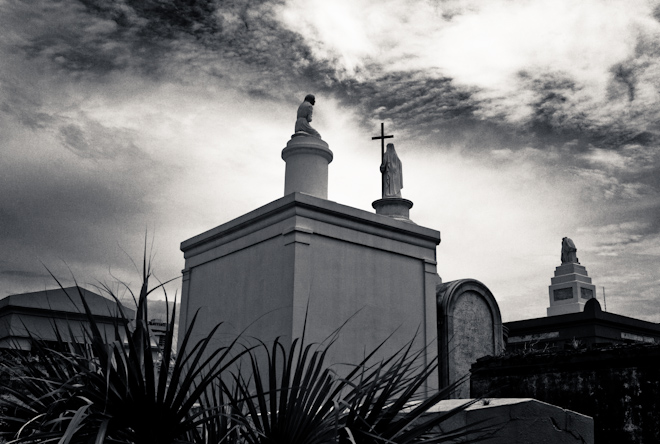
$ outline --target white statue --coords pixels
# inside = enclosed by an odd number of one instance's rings
[[[299,107],[297,113],[297,119],[295,125],[295,133],[302,132],[306,133],[309,135],[314,137],[321,138],[320,134],[309,124],[312,120],[313,107],[315,103],[315,96],[309,93],[305,98],[303,102]]]
[[[573,241],[567,237],[562,238],[561,262],[562,264],[571,263],[575,263],[579,264],[579,262],[576,253],[577,253],[577,249]]]
[[[403,188],[402,175],[402,164],[395,150],[394,145],[391,143],[387,145],[387,149],[383,156],[382,162],[380,168],[382,175],[382,198],[393,197],[401,198],[401,189]]]

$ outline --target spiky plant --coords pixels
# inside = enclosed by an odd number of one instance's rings
[[[434,376],[437,369],[436,362],[425,364],[421,358],[425,351],[411,352],[413,340],[392,356],[375,363],[371,363],[384,342],[360,362],[340,374],[326,362],[326,356],[337,337],[330,339],[324,344],[305,344],[304,338],[293,340],[289,347],[285,347],[277,338],[270,347],[263,343],[248,353],[251,371],[236,372],[233,386],[224,385],[223,399],[230,399],[232,423],[240,425],[240,442],[248,444],[315,444],[338,443],[354,444],[373,443],[401,444],[446,442],[465,436],[466,430],[453,430],[448,433],[439,433],[436,427],[474,402],[469,402],[445,414],[427,414],[432,407],[447,396],[448,391],[436,391],[427,396],[424,392],[425,383]],[[220,430],[227,436],[228,425],[224,424]]]
[[[102,334],[82,291],[77,287],[89,325],[86,331],[86,344],[71,343],[71,352],[63,353],[47,348],[42,342],[38,347],[48,368],[46,372],[40,372],[36,366],[23,362],[32,376],[20,379],[19,390],[4,388],[4,396],[0,397],[0,419],[11,424],[26,423],[30,430],[8,427],[7,431],[16,442],[48,442],[55,440],[63,444],[71,442],[121,442],[141,444],[187,442],[199,425],[212,420],[223,413],[216,409],[211,412],[197,411],[193,408],[203,397],[222,372],[245,352],[235,347],[237,339],[229,345],[211,350],[209,345],[220,323],[205,337],[196,343],[191,341],[196,315],[185,334],[175,359],[172,354],[176,306],[168,320],[160,366],[153,358],[148,321],[147,297],[165,284],[160,284],[149,290],[150,268],[145,259],[143,264],[142,285],[138,296],[133,295],[137,305],[136,320],[128,319],[123,311],[119,313],[119,321],[115,325],[113,338],[107,338]],[[105,287],[109,294],[121,305],[112,291]]]
[[[36,342],[30,355],[11,350],[5,351],[5,359],[0,366],[19,382],[14,387],[4,383],[0,388],[1,433],[3,438],[24,441],[58,439],[65,436],[68,429],[75,430],[86,417],[90,402],[76,394],[84,379],[84,375],[80,373],[81,364],[75,362],[75,357],[53,350],[44,348],[42,344]]]
[[[383,444],[387,443],[406,444],[421,443],[425,444],[451,442],[456,439],[465,437],[467,430],[463,428],[442,432],[437,427],[477,401],[467,401],[456,408],[444,414],[429,414],[430,409],[448,396],[454,386],[426,393],[425,384],[437,374],[437,360],[425,364],[423,357],[425,350],[412,352],[412,341],[392,356],[370,367],[360,366],[359,374],[354,374],[347,383],[353,388],[341,399],[342,413],[340,441],[347,444]]]
[[[419,363],[423,352],[411,352],[413,341],[392,356],[375,363],[371,362],[384,343],[360,362],[340,374],[325,360],[341,329],[322,344],[305,344],[305,334],[287,347],[277,338],[270,347],[263,342],[255,348],[237,347],[240,336],[227,346],[211,349],[211,340],[220,323],[203,339],[195,343],[191,341],[196,315],[185,333],[176,358],[172,354],[176,305],[168,319],[160,366],[153,358],[148,321],[147,297],[164,284],[148,289],[152,271],[144,260],[141,290],[135,298],[137,309],[134,321],[121,312],[111,339],[103,335],[80,288],[76,287],[89,323],[85,343],[78,343],[70,330],[71,342],[66,342],[57,331],[60,346],[50,350],[42,341],[34,340],[37,363],[18,353],[14,358],[24,369],[16,387],[0,386],[0,423],[7,438],[17,443],[108,443],[161,444],[192,442],[199,444],[322,444],[329,443],[364,444],[415,444],[438,443],[463,436],[462,430],[445,433],[436,432],[435,427],[470,403],[443,415],[424,415],[447,394],[438,392],[419,398],[425,384],[437,370],[435,363]],[[106,291],[119,303],[115,294],[106,286]]]
[[[248,444],[292,443],[301,444],[326,443],[332,442],[336,437],[338,418],[337,395],[343,385],[325,362],[327,349],[315,349],[315,345],[309,344],[303,347],[300,340],[293,340],[288,350],[277,338],[270,348],[264,344],[249,353],[249,370],[234,373],[234,386],[223,385],[225,395],[230,401],[235,418],[242,427],[242,441]],[[259,352],[264,352],[265,358],[263,362]]]

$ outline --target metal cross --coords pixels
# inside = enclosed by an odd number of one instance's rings
[[[395,136],[391,135],[387,135],[387,137],[384,133],[384,123],[381,123],[381,135],[379,136],[372,137],[372,141],[373,140],[381,139],[381,162],[384,157],[385,147],[384,140],[387,138],[392,138]]]

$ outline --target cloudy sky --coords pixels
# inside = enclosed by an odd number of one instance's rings
[[[660,323],[660,5],[657,1],[539,0],[534,1],[388,0],[42,0],[0,0],[0,296],[53,286],[45,267],[67,280],[71,272],[80,282],[140,281],[130,258],[140,262],[146,232],[158,279],[177,277],[184,264],[179,242],[283,196],[284,163],[279,154],[292,133],[296,108],[307,92],[317,94],[313,124],[336,155],[330,167],[329,200],[371,211],[371,202],[380,197],[379,143],[371,140],[385,121],[405,168],[403,196],[415,202],[410,216],[417,224],[441,230],[443,240],[438,249],[439,273],[445,281],[470,277],[484,282],[495,294],[505,321],[545,316],[550,278],[560,262],[561,237],[572,237],[601,298],[604,286],[609,311]]]

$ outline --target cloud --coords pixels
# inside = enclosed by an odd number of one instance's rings
[[[72,152],[81,158],[104,159],[113,159],[120,155],[131,158],[133,162],[144,155],[137,147],[132,139],[136,136],[130,130],[107,127],[100,123],[89,118],[81,113],[74,123],[65,124],[59,127],[59,138],[63,145]]]
[[[577,234],[584,239],[584,250],[590,252],[594,252],[599,255],[616,256],[630,247],[635,248],[645,237],[645,233],[648,233],[649,224],[639,221],[630,221],[621,223],[604,225],[599,227],[591,227],[578,229]]]
[[[516,146],[547,143],[562,144],[577,140],[579,148],[591,144],[612,150],[631,143],[649,144],[657,137],[658,107],[658,88],[655,52],[659,46],[660,26],[651,16],[651,4],[637,3],[633,6],[601,1],[576,2],[450,2],[442,4],[421,0],[412,3],[359,1],[339,2],[336,8],[316,2],[291,0],[278,9],[283,24],[303,37],[316,59],[329,62],[334,68],[339,89],[346,84],[347,103],[361,102],[377,119],[412,122],[428,121],[440,126],[449,124],[470,133],[488,132],[491,138]],[[410,93],[405,97],[396,93],[397,84]],[[445,138],[452,139],[453,133],[447,134],[440,128],[435,128]],[[433,131],[428,125],[417,129],[421,132]],[[421,103],[438,105],[432,108],[417,106]],[[412,119],[407,109],[419,111]],[[634,100],[630,100],[631,87],[634,91]]]
[[[446,278],[476,277],[484,280],[503,300],[503,309],[522,318],[529,305],[518,302],[540,291],[534,303],[540,317],[545,313],[546,293],[562,236],[573,236],[595,276],[614,276],[618,266],[640,290],[658,275],[650,262],[660,231],[660,183],[658,151],[660,128],[660,26],[650,3],[539,1],[358,1],[344,2],[235,0],[222,2],[71,0],[61,2],[5,3],[0,6],[0,57],[0,137],[5,163],[0,165],[2,250],[18,252],[0,268],[5,293],[28,282],[12,271],[40,274],[40,260],[55,267],[58,276],[68,276],[66,264],[86,280],[111,273],[129,281],[135,278],[128,256],[140,259],[145,229],[154,234],[165,277],[179,274],[183,261],[177,243],[281,196],[283,164],[278,154],[292,131],[294,110],[306,93],[316,93],[315,124],[336,153],[331,169],[330,199],[368,210],[378,194],[377,146],[369,139],[384,121],[408,169],[405,194],[414,200],[413,220],[443,230],[443,243],[439,251],[440,273]],[[501,252],[511,250],[512,266],[503,262]],[[619,286],[622,297],[633,291]],[[511,277],[526,285],[511,286]]]
[[[17,277],[24,278],[35,278],[42,279],[50,277],[47,273],[41,273],[29,271],[15,270],[4,270],[0,272],[0,274],[7,276]]]

